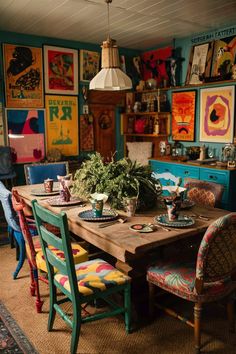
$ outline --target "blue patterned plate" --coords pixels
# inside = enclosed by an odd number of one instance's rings
[[[196,221],[192,218],[188,216],[184,215],[179,215],[178,219],[174,221],[169,221],[168,214],[163,214],[155,217],[154,219],[156,223],[161,225],[163,226],[179,228],[187,227],[192,226],[195,222]]]
[[[101,217],[95,217],[93,214],[93,213],[92,209],[84,211],[83,211],[78,214],[78,215],[82,220],[89,221],[99,221],[97,222],[104,221],[110,221],[115,220],[118,216],[118,212],[117,214],[114,210],[108,209],[103,209],[103,213]]]
[[[41,189],[39,188],[37,189],[32,189],[31,191],[31,195],[40,196],[51,196],[59,194],[59,189],[54,190],[51,192],[45,192],[45,191],[42,187]]]

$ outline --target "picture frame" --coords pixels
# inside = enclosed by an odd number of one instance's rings
[[[46,151],[48,151],[55,148],[59,149],[64,156],[77,156],[79,152],[78,113],[78,96],[72,96],[46,95],[45,97],[46,117],[45,115],[46,137]]]
[[[201,84],[203,83],[205,79],[210,77],[211,63],[212,59],[212,55],[214,44],[213,42],[209,42],[207,43],[200,44],[198,45],[192,46],[190,54],[189,63],[186,78],[185,84],[188,85],[196,85]]]
[[[235,63],[236,52],[235,48],[236,40],[236,36],[231,36],[229,37],[228,37],[217,40],[214,41],[214,47],[212,55],[211,76],[212,79],[219,80],[228,80],[232,78],[232,67]]]
[[[44,70],[45,76],[44,80],[45,84],[45,93],[49,94],[78,95],[78,51],[75,49],[45,45],[43,46],[44,58]]]
[[[88,82],[92,80],[96,75],[99,71],[100,67],[100,53],[95,51],[81,50],[80,51],[80,80],[83,81]]]
[[[200,135],[199,140],[202,142],[233,143],[234,127],[235,87],[232,85],[229,86],[226,86],[210,88],[205,88],[200,90]]]
[[[45,158],[45,143],[44,139],[45,123],[45,109],[28,109],[24,108],[22,109],[8,108],[5,110],[6,122],[6,129],[8,137],[8,145],[10,145],[13,150],[16,159],[16,163],[38,162]]]
[[[6,142],[6,134],[4,121],[3,112],[3,106],[1,101],[0,104],[0,146],[5,146]]]
[[[191,90],[189,91],[173,92],[172,95],[172,139],[179,141],[195,141],[195,124],[196,102],[196,97],[197,93],[196,90]]]
[[[3,55],[5,90],[5,95],[6,107],[13,108],[40,108],[44,107],[43,77],[42,53],[42,49],[35,47],[3,43]]]

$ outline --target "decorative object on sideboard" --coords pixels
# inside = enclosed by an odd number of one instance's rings
[[[204,145],[203,144],[200,148],[200,155],[198,160],[202,161],[206,159],[206,146]]]
[[[199,158],[200,154],[200,147],[198,146],[188,146],[190,147],[186,147],[186,155],[188,156],[189,160],[195,160]]]

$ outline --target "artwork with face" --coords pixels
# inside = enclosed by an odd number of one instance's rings
[[[196,91],[187,91],[183,92],[173,92],[172,97],[172,136],[173,140],[190,141],[194,141],[195,116],[195,111]]]
[[[200,115],[200,141],[209,142],[229,143],[233,141],[234,113],[234,86],[227,86],[223,87],[219,87],[208,89],[202,89],[201,93],[200,108],[201,106]]]

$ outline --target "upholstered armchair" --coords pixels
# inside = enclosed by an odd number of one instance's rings
[[[184,187],[187,188],[187,198],[193,201],[197,204],[204,206],[215,207],[220,207],[223,193],[224,189],[223,185],[212,182],[209,182],[196,179],[189,178],[185,178],[184,181]]]
[[[156,286],[179,297],[194,303],[194,323],[193,323],[170,309],[163,308],[166,312],[182,320],[194,328],[195,342],[195,347],[196,353],[199,353],[201,348],[201,317],[203,304],[220,300],[225,298],[227,303],[227,311],[230,331],[234,331],[235,323],[234,307],[236,283],[236,213],[232,213],[220,218],[212,223],[208,228],[204,235],[199,248],[196,262],[195,257],[190,257],[184,261],[182,256],[176,261],[172,259],[160,261],[149,267],[147,274],[147,279],[149,286],[150,314],[153,315],[155,304],[155,290]],[[161,304],[156,304],[160,308]]]

